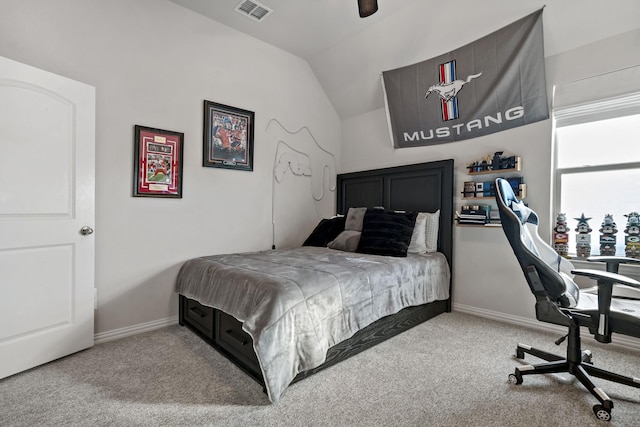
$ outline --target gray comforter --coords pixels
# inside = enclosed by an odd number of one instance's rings
[[[176,292],[231,315],[243,323],[243,328],[252,338],[270,400],[276,403],[286,388],[298,373],[318,366],[325,361],[327,350],[383,316],[395,313],[406,307],[449,298],[450,271],[445,257],[440,253],[413,255],[403,258],[361,254],[316,247],[303,247],[294,249],[211,256],[193,259],[186,262],[178,274]]]

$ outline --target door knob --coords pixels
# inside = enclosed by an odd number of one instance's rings
[[[93,233],[94,231],[91,227],[85,226],[80,229],[80,234],[83,235],[89,235]]]

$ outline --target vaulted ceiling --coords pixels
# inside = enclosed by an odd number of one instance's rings
[[[384,71],[419,62],[457,48],[498,29],[545,6],[543,17],[546,56],[552,55],[635,29],[640,28],[640,0],[451,0],[447,2],[432,0],[378,0],[379,11],[366,19],[358,16],[357,0],[255,0],[273,11],[259,22],[233,11],[242,0],[170,0],[180,5],[307,60],[341,118],[345,119],[383,107],[383,97],[379,75]]]

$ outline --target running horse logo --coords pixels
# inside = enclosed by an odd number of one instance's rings
[[[442,109],[442,117],[444,121],[458,119],[458,107],[457,96],[464,86],[472,80],[481,76],[482,72],[475,74],[469,75],[466,80],[460,80],[456,79],[455,64],[455,60],[440,65],[438,70],[440,78],[440,83],[430,86],[425,95],[425,100],[432,92],[436,92],[440,96]]]

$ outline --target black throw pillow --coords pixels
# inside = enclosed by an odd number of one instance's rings
[[[302,245],[305,246],[309,246],[326,247],[328,243],[334,240],[345,228],[346,216],[340,216],[329,219],[322,219]]]
[[[408,248],[410,243],[417,214],[417,212],[407,213],[375,208],[369,208],[365,214],[363,222],[363,228],[357,252],[371,254],[401,257],[406,257]]]

